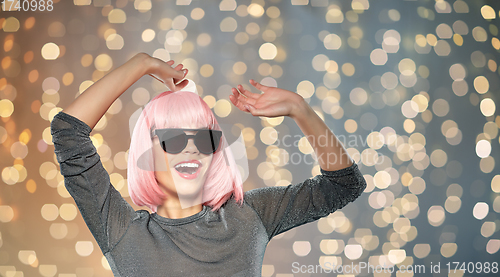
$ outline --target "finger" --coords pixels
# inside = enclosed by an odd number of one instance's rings
[[[253,105],[247,104],[248,105],[244,105],[244,108],[254,116],[258,116],[260,115],[260,111],[256,109]]]
[[[247,108],[245,108],[245,104],[241,101],[238,100],[238,96],[232,95],[229,96],[231,102],[232,102],[234,106],[235,106],[239,109],[244,112],[249,112]]]
[[[244,112],[248,112],[250,111],[246,108],[245,107],[245,106],[240,103],[242,102],[237,102],[239,103],[234,104],[236,103],[233,103],[238,109]]]
[[[174,66],[174,70],[179,71],[183,68],[183,65],[182,64],[178,64],[175,68]]]
[[[184,70],[182,70],[182,64],[180,64],[175,67],[175,68],[170,67],[166,69],[166,71],[168,74],[167,78],[172,78],[176,79],[181,80],[184,78],[185,74]]]
[[[236,100],[239,96],[239,91],[238,93],[237,89],[233,88],[230,90],[232,91],[232,95],[229,96],[233,96]]]
[[[236,107],[241,110],[242,106],[241,106],[239,101],[238,101],[234,95],[230,95],[229,98],[232,104]]]
[[[181,67],[172,68],[173,64],[174,66],[174,61],[170,60],[166,62],[157,58],[153,58],[153,59],[158,66],[158,67],[154,72],[154,74],[158,77],[155,79],[160,79],[161,82],[166,83],[163,81],[169,78],[177,78],[182,79],[183,73],[184,72],[180,71],[182,68],[182,64]]]
[[[184,69],[183,71],[183,66],[182,64],[178,64],[177,66],[173,68],[176,72],[172,77],[175,79],[176,79],[180,80],[184,78],[185,74]],[[175,84],[175,81],[174,82]]]
[[[239,92],[246,97],[251,99],[255,99],[259,97],[259,95],[253,93],[245,89],[242,85],[238,85],[237,87]]]
[[[230,100],[233,104],[234,105],[240,109],[244,106],[243,105],[242,102],[238,100],[238,96],[232,95],[230,95],[229,98]]]
[[[240,93],[236,88],[232,88],[231,91],[232,91],[232,95],[229,95],[234,97],[235,101],[240,101],[240,98],[242,101],[245,97],[242,95]]]
[[[254,81],[256,80],[251,79],[250,82],[250,84],[256,88],[261,91],[265,91],[265,90],[270,87],[260,84],[261,83]]]
[[[259,95],[251,93],[251,92],[245,90],[246,95],[242,93],[240,93],[243,88],[241,86],[240,90],[234,89],[234,90],[238,93],[234,95],[237,97],[238,101],[242,102],[243,105],[248,104],[255,105],[256,101],[257,102]],[[238,92],[239,90],[240,92]]]
[[[237,99],[235,100],[242,101],[246,100],[246,97],[235,88],[232,88],[232,92],[233,96]]]
[[[178,83],[186,77],[188,73],[188,69],[184,69],[182,70],[183,74],[183,77],[181,78],[174,78],[174,83],[178,84],[176,83]]]
[[[173,79],[170,78],[166,80],[165,79],[164,83],[170,90],[171,91],[177,91],[176,88],[175,84],[173,83]]]
[[[175,89],[177,89],[174,91],[178,91],[181,90],[187,86],[189,82],[187,79],[182,80],[180,83],[179,83],[175,85]]]
[[[232,104],[236,106],[236,100],[234,95],[229,95],[229,98]]]

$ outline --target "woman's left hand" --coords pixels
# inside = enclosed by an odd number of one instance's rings
[[[286,90],[274,87],[265,86],[253,80],[250,80],[250,84],[264,93],[261,94],[253,93],[245,89],[240,85],[236,88],[232,88],[232,95],[229,96],[232,103],[241,111],[248,112],[255,116],[275,117],[282,116],[289,116],[293,118],[299,114],[305,103],[303,97],[296,93]]]

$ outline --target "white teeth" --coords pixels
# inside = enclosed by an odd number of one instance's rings
[[[186,167],[194,168],[198,168],[199,166],[199,164],[195,163],[182,163],[177,165],[176,164],[175,168]]]

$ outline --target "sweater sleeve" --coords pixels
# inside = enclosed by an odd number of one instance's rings
[[[270,187],[255,189],[246,193],[245,198],[245,202],[251,206],[259,216],[268,233],[269,239],[292,228],[311,222],[326,216],[343,207],[354,200],[359,197],[366,187],[366,183],[356,164],[354,164],[350,167],[335,171],[327,171],[321,170],[322,174],[298,184],[284,187]]]
[[[120,194],[111,184],[108,174],[101,164],[100,158],[89,136],[92,128],[73,116],[61,112],[56,115],[51,123],[51,132],[57,158],[60,165],[60,170],[64,178],[66,188],[74,199],[87,225],[97,242],[103,253],[107,253],[119,240],[125,232],[135,214],[134,209],[124,200]]]

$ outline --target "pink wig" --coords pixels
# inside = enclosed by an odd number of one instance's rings
[[[152,99],[144,108],[135,126],[132,136],[128,159],[128,185],[130,197],[136,205],[149,207],[153,212],[157,212],[157,207],[163,203],[166,196],[160,188],[155,178],[151,131],[155,129],[168,128],[181,128],[193,124],[199,128],[220,129],[213,113],[205,102],[195,93],[186,91],[172,92],[168,91],[160,94]],[[219,209],[233,194],[236,201],[241,204],[243,199],[242,180],[231,151],[223,134],[218,150],[213,155],[212,161],[207,172],[207,177],[203,189],[203,204],[210,206],[214,210]]]

